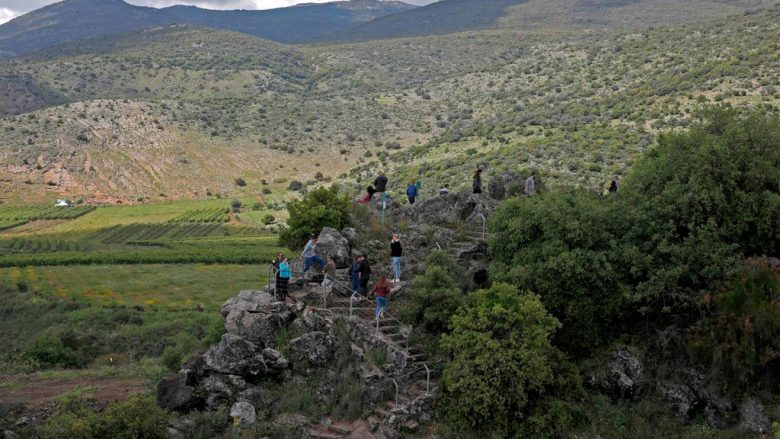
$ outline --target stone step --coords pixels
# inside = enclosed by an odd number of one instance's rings
[[[382,419],[386,419],[390,417],[391,415],[391,413],[387,410],[381,408],[377,408],[373,411]]]
[[[323,439],[342,439],[346,436],[343,434],[324,429],[324,426],[318,426],[314,427],[311,427],[306,430],[310,438]]]
[[[345,435],[349,434],[353,429],[352,425],[348,423],[339,422],[335,422],[328,426],[328,429],[333,432],[338,434]]]
[[[418,354],[413,354],[408,357],[411,359],[415,362],[420,362],[425,361],[426,358],[427,360],[427,355],[426,355],[422,353]]]

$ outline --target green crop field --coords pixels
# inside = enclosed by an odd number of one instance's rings
[[[104,374],[106,367],[121,367],[120,375],[154,379],[154,375],[178,368],[190,353],[218,339],[223,331],[218,311],[224,301],[241,290],[262,288],[268,280],[267,264],[278,250],[277,236],[261,227],[252,218],[268,215],[262,208],[247,212],[245,221],[239,221],[240,212],[231,213],[228,200],[179,201],[153,205],[57,208],[46,206],[0,207],[0,295],[0,328],[6,336],[0,342],[0,368],[10,374],[63,369],[79,369],[86,373]],[[246,207],[253,200],[241,200]]]

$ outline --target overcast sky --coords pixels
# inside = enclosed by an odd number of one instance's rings
[[[322,3],[333,0],[125,0],[129,3],[137,5],[157,7],[164,7],[179,4],[192,5],[212,9],[269,9],[289,6],[300,3]],[[17,16],[49,4],[54,3],[60,0],[0,0],[0,24],[5,22]],[[432,3],[437,0],[401,0],[411,4],[422,5]]]

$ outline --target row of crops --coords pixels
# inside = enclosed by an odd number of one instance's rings
[[[250,227],[240,227],[228,226],[218,223],[188,223],[142,224],[136,224],[115,226],[101,230],[92,235],[89,239],[104,244],[124,244],[150,241],[177,240],[191,238],[199,238],[213,236],[243,236],[257,234],[257,230]]]
[[[197,240],[167,243],[164,247],[143,247],[131,246],[116,250],[86,251],[58,251],[26,253],[1,252],[0,257],[0,267],[51,266],[82,265],[143,264],[184,264],[195,263],[218,264],[264,264],[272,258],[276,251],[276,238],[272,236],[248,236],[246,237],[217,237]]]
[[[96,206],[76,206],[68,207],[46,206],[33,206],[27,207],[8,208],[0,209],[0,230],[4,230],[22,225],[28,222],[38,220],[65,220],[74,219],[84,215],[96,209]]]
[[[0,251],[12,253],[27,252],[50,252],[73,251],[85,251],[85,244],[77,241],[47,238],[14,238],[0,242]]]
[[[229,221],[229,210],[225,208],[209,208],[207,209],[203,209],[188,211],[170,220],[169,223],[225,223]]]

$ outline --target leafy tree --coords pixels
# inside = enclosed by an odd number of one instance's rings
[[[319,188],[310,192],[301,200],[292,202],[288,205],[289,217],[286,227],[282,229],[279,240],[280,244],[292,249],[301,248],[312,234],[319,233],[323,227],[331,227],[338,230],[351,224],[351,202],[348,196],[340,194],[336,187],[330,188]]]
[[[411,320],[420,325],[428,332],[434,334],[440,334],[448,331],[451,318],[464,301],[465,296],[456,281],[457,275],[456,265],[450,256],[442,250],[433,250],[426,259],[426,269],[424,274],[415,277],[411,294],[411,300],[412,304],[408,313]]]
[[[780,248],[780,234],[776,233],[780,220],[780,119],[755,110],[741,114],[728,107],[714,107],[703,112],[704,121],[683,133],[669,133],[659,137],[659,144],[637,163],[623,185],[625,190],[621,195],[620,209],[629,216],[623,239],[636,244],[639,251],[650,256],[645,266],[634,267],[646,278],[636,290],[641,296],[651,301],[662,296],[686,305],[696,304],[699,290],[722,287],[725,280],[735,275],[740,266],[739,259],[745,256],[772,255]]]
[[[598,345],[607,339],[621,311],[628,289],[622,264],[631,252],[617,237],[621,224],[611,212],[611,203],[591,194],[579,191],[508,200],[491,219],[492,236],[489,243],[494,259],[491,269],[493,279],[515,283],[520,289],[533,291],[540,295],[545,305],[563,324],[563,328],[556,336],[559,343],[571,351],[584,352]]]
[[[516,287],[497,282],[490,289],[474,292],[473,300],[452,318],[452,333],[442,336],[442,346],[452,354],[453,360],[447,365],[442,378],[443,389],[440,406],[447,420],[459,429],[473,429],[481,433],[494,432],[503,437],[508,436],[530,411],[553,379],[553,363],[557,361],[557,350],[551,345],[551,336],[561,324],[546,311],[538,296],[531,294],[520,294]]]

